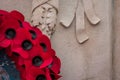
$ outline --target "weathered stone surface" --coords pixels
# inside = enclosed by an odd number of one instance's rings
[[[111,14],[112,0],[93,0],[94,5],[96,13],[101,20],[101,22],[95,27],[88,22],[87,19],[85,20],[86,24],[86,31],[90,38],[86,43],[82,44],[78,44],[75,38],[75,19],[74,21],[70,27],[71,28],[65,28],[60,25],[56,28],[56,32],[53,36],[52,40],[53,46],[57,53],[61,58],[62,62],[62,69],[61,74],[64,76],[60,79],[63,80],[111,80],[112,62],[112,48],[111,37],[112,35]],[[60,18],[62,14],[62,5],[65,5],[65,0],[61,0],[60,1]],[[69,4],[68,7],[70,7]],[[66,0],[67,1],[69,0]]]
[[[113,72],[114,70],[113,76],[113,80],[120,80],[120,0],[114,0],[114,10],[113,11],[114,15],[114,19],[112,20],[114,20],[113,31],[114,29],[113,33],[114,33],[113,37],[114,41],[113,46],[114,46],[113,51]]]
[[[57,23],[56,31],[51,40],[52,44],[52,45],[56,51],[57,55],[61,58],[62,62],[61,76],[62,75],[63,77],[59,80],[111,80],[112,62],[112,42],[111,44],[112,36],[112,29],[111,18],[112,18],[111,14],[112,0],[91,0],[93,1],[96,13],[101,20],[101,23],[98,24],[97,27],[95,27],[88,22],[86,18],[85,20],[86,24],[86,31],[90,38],[86,43],[82,44],[78,44],[75,38],[75,19],[73,22],[70,27],[71,28],[65,28],[58,24]],[[31,10],[32,6],[32,0],[9,0],[0,0],[0,9],[3,9],[11,11],[11,10],[16,9],[23,13],[28,21],[30,21]],[[60,17],[61,15],[63,10],[61,6],[65,4],[65,1],[69,1],[67,0],[60,0]],[[119,64],[119,55],[120,49],[117,47],[117,57],[118,59],[116,59],[118,62]],[[118,46],[119,46],[119,39],[118,37],[117,45]],[[119,24],[120,19],[117,23]],[[119,32],[119,29],[118,27],[117,30]],[[119,15],[119,13],[116,14]],[[119,66],[116,67],[119,68]],[[119,37],[119,33],[118,33],[118,34]],[[68,5],[67,3],[66,5]],[[117,26],[119,26],[118,24]],[[118,78],[117,80],[119,80]]]

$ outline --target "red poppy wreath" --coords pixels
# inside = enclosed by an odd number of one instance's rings
[[[10,58],[11,59],[15,62],[16,67],[19,71],[20,72],[21,80],[58,80],[61,76],[59,75],[60,71],[60,68],[61,64],[60,60],[56,55],[54,50],[52,49],[50,41],[48,37],[44,35],[43,35],[41,31],[35,27],[32,27],[29,23],[24,21],[24,17],[20,12],[16,11],[9,12],[2,10],[0,10],[0,49],[5,49],[6,53]]]

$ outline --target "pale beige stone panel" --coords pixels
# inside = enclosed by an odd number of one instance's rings
[[[76,40],[75,33],[75,20],[69,28],[65,28],[61,25],[58,25],[58,26],[54,35],[53,34],[52,42],[53,46],[57,53],[57,55],[59,55],[62,61],[62,69],[61,74],[64,76],[59,80],[112,80],[112,58],[112,41],[111,43],[112,35],[112,27],[111,22],[112,18],[111,14],[112,0],[92,0],[94,4],[93,3],[96,13],[96,14],[101,20],[101,21],[96,27],[90,24],[87,19],[85,21],[86,31],[90,38],[90,39],[83,44],[79,44]],[[65,9],[62,8],[65,8],[61,5],[67,5],[68,9],[70,6],[70,4],[64,4],[69,2],[65,2],[65,0],[60,0],[60,18],[62,14]],[[67,1],[69,0],[66,0]]]
[[[92,0],[94,4],[95,10],[97,15],[101,20],[101,21],[96,27],[90,24],[87,19],[85,19],[86,29],[86,31],[90,38],[88,41],[83,44],[79,44],[76,40],[75,33],[75,19],[72,24],[69,28],[65,28],[59,24],[57,25],[55,34],[53,36],[51,40],[53,48],[55,49],[57,54],[61,59],[62,63],[61,74],[63,77],[59,80],[111,80],[112,75],[111,77],[112,57],[112,47],[111,38],[112,34],[111,15],[111,8],[112,0]],[[14,9],[16,9],[23,13],[25,16],[27,21],[30,21],[31,10],[32,6],[32,0],[0,0],[0,9],[4,9],[10,11]],[[60,16],[62,13],[62,5],[66,4],[65,3],[65,0],[60,0]],[[118,51],[120,50],[118,46]],[[116,67],[119,68],[119,67],[120,66]],[[118,24],[120,23],[119,21]],[[119,44],[119,39],[118,42]],[[69,0],[71,1],[73,0]],[[66,5],[68,5],[67,3]],[[72,16],[71,18],[73,18]],[[118,78],[117,80],[119,80]],[[119,37],[119,34],[118,35]],[[119,61],[119,58],[118,59]]]
[[[113,76],[113,80],[120,80],[120,0],[114,0],[114,23],[113,27],[114,33],[113,37],[114,41],[113,46],[114,46],[113,51],[113,69],[114,67],[113,72],[114,70]]]

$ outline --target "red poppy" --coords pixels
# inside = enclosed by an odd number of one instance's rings
[[[25,59],[19,58],[18,64],[17,62],[18,67],[22,65],[24,65],[29,68],[29,67],[39,69],[43,68],[49,65],[53,60],[52,56],[53,57],[51,54],[53,53],[48,53],[47,57],[46,55],[42,55],[45,54],[41,52],[41,48],[37,47],[33,47],[33,48],[29,53],[28,51],[29,57],[30,58]]]
[[[32,44],[31,36],[29,32],[23,28],[19,28],[17,31],[16,38],[14,39],[12,44],[11,45],[11,51],[17,53],[24,58],[28,58],[29,57],[28,50],[29,52],[32,48],[34,44],[33,42]]]
[[[0,10],[0,16],[2,14],[3,15],[8,14],[8,12],[4,10]]]
[[[50,76],[50,73],[48,69],[47,68],[41,69],[31,69],[31,67],[28,71],[27,69],[26,72],[24,71],[23,73],[27,73],[24,75],[25,74],[21,74],[22,78],[22,79],[27,80],[52,80]],[[26,75],[26,76],[25,77],[25,75]]]
[[[47,67],[50,71],[50,75],[52,79],[52,80],[56,80],[60,78],[62,76],[58,75],[60,72],[61,63],[59,58],[56,56],[53,57],[53,62],[49,65]]]
[[[53,59],[53,61],[48,67],[51,71],[57,74],[61,73],[60,72],[61,63],[59,58],[56,56],[54,56]]]
[[[22,71],[24,72],[20,72],[20,76],[21,80],[26,80],[27,75],[25,74],[27,74],[26,71]]]
[[[27,30],[29,31],[27,32],[30,32],[32,40],[34,43],[37,43],[38,39],[42,36],[42,32],[37,28],[36,27],[32,27],[28,22],[23,22],[23,27]]]
[[[1,10],[0,11],[0,17],[1,17],[5,16],[9,14],[7,11]]]
[[[5,21],[5,16],[9,14],[7,11],[1,10],[0,11],[0,26],[2,23],[4,19]]]
[[[22,22],[24,21],[24,16],[18,11],[14,10],[10,12],[11,16],[12,16],[18,20]]]
[[[12,56],[11,46],[10,46],[6,48],[5,47],[5,51],[7,55],[7,56],[11,58]]]
[[[9,16],[5,16],[6,19],[7,17],[7,20],[3,20],[0,26],[0,47],[5,48],[9,46],[14,38],[16,37],[16,32],[17,34],[16,30],[20,27],[18,21]],[[14,24],[13,25],[13,23],[14,23]]]
[[[0,10],[0,25],[3,20],[5,21],[6,20],[7,22],[8,18],[11,18],[17,20],[19,23],[24,21],[24,16],[19,12],[15,10],[11,11],[10,13],[6,11],[2,10]]]
[[[37,44],[41,47],[43,52],[45,53],[51,51],[52,47],[51,49],[51,43],[48,37],[44,35],[42,35],[38,40]]]
[[[54,80],[58,80],[61,76],[55,73],[51,72],[50,73],[51,79]]]
[[[17,65],[16,65],[18,72],[19,70],[21,80],[26,80],[27,75],[28,71],[27,73],[26,69],[24,65],[20,66],[19,65],[19,69]]]

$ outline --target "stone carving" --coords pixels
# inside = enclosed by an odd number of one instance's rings
[[[50,38],[53,34],[55,31],[56,24],[57,20],[58,8],[58,0],[33,0],[32,7],[32,15],[31,22],[33,26],[37,27],[46,35]]]
[[[85,15],[85,13],[88,19],[91,24],[95,25],[100,22],[100,20],[96,15],[94,9],[93,4],[91,0],[69,0],[71,1],[65,3],[68,5],[64,5],[63,4],[62,9],[63,13],[62,11],[60,18],[60,23],[65,27],[70,27],[70,25],[72,22],[75,16],[76,16],[76,36],[77,40],[79,43],[83,43],[89,39],[89,37],[86,32],[85,25],[85,20],[84,22]]]

